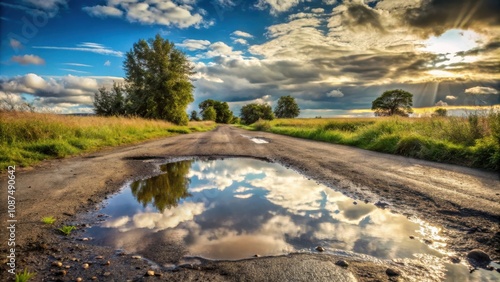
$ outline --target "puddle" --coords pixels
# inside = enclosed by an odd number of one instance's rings
[[[446,255],[437,250],[446,248],[446,240],[439,236],[439,230],[420,221],[408,218],[360,201],[356,201],[278,164],[251,159],[225,159],[221,160],[187,160],[161,165],[161,175],[127,184],[121,192],[110,198],[99,212],[107,215],[106,220],[86,231],[94,244],[106,245],[132,253],[138,253],[162,265],[178,264],[186,257],[201,257],[209,259],[227,259],[232,260],[252,257],[257,254],[263,256],[279,255],[294,252],[314,252],[315,246],[322,245],[327,251],[342,250],[372,256],[379,259],[390,259],[402,261],[416,260],[428,265],[430,261],[437,272],[446,273],[447,281],[456,281],[457,276],[462,281],[493,281],[498,275],[481,269],[469,275],[467,267],[461,264],[450,264]],[[423,242],[431,239],[431,244]]]
[[[264,139],[265,138],[256,137],[252,137],[245,135],[241,134],[241,136],[249,139],[253,142],[259,144],[266,144],[270,142]]]

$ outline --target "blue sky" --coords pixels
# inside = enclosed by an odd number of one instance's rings
[[[197,72],[193,77],[195,102],[187,110],[196,109],[199,102],[209,98],[229,102],[231,108],[237,115],[242,105],[252,102],[275,104],[280,95],[291,95],[297,99],[304,117],[370,115],[371,102],[385,90],[401,88],[414,93],[414,107],[448,106],[452,108],[480,105],[500,105],[500,19],[497,14],[500,9],[499,1],[393,0],[254,0],[250,1],[230,0],[117,0],[95,1],[45,0],[1,1],[1,31],[0,100],[33,102],[38,109],[59,112],[92,112],[92,96],[101,85],[108,86],[114,81],[122,82],[125,74],[122,66],[125,54],[137,40],[154,37],[158,33],[173,42],[189,56]]]

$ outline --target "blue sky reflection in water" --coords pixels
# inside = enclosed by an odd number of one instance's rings
[[[396,259],[433,261],[443,270],[452,266],[446,264],[445,256],[422,242],[424,238],[433,240],[434,246],[445,245],[444,239],[439,237],[438,229],[411,221],[405,217],[360,201],[354,204],[354,200],[280,165],[252,159],[226,159],[209,161],[189,160],[161,165],[163,173],[155,177],[131,183],[118,194],[111,198],[101,212],[110,217],[101,224],[88,230],[95,243],[124,249],[129,252],[142,254],[161,264],[174,263],[183,256],[199,256],[211,259],[239,259],[251,257],[255,254],[264,255],[277,255],[300,251],[312,251],[316,245],[322,245],[328,250],[341,249],[382,259]],[[469,275],[466,267],[453,266],[455,275]],[[157,254],[170,252],[182,254],[163,259]]]

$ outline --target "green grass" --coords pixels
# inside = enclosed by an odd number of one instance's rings
[[[49,216],[47,217],[43,217],[41,221],[45,224],[50,225],[52,225],[56,220],[53,216]]]
[[[68,226],[67,225],[63,226],[64,227],[57,229],[60,231],[65,235],[68,236],[70,235],[72,231],[76,229],[76,227],[74,226]]]
[[[5,170],[10,165],[25,167],[33,165],[43,160],[55,158],[62,158],[82,153],[96,151],[105,147],[115,146],[134,143],[157,138],[212,130],[216,125],[212,122],[190,122],[188,126],[177,126],[167,122],[155,120],[149,120],[138,118],[110,117],[85,117],[19,112],[0,112],[0,171]]]
[[[24,269],[24,271],[20,273],[17,273],[15,278],[15,282],[24,282],[28,281],[36,275],[37,274],[33,273],[30,272],[26,269]]]
[[[492,108],[488,113],[470,113],[464,117],[442,117],[410,118],[397,117],[379,118],[340,118],[318,119],[279,119],[264,123],[260,121],[250,126],[254,130],[262,130],[278,134],[339,144],[354,146],[370,150],[439,162],[479,168],[495,171],[500,171],[500,110]]]

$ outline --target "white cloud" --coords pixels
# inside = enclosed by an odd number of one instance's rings
[[[79,73],[83,74],[88,73],[90,72],[85,71],[70,69],[66,68],[62,68],[59,70],[63,70],[68,72]]]
[[[111,64],[111,63],[108,59],[104,64],[104,66],[110,66]]]
[[[337,3],[337,0],[323,0],[323,3],[329,5],[333,5]]]
[[[22,65],[26,65],[30,64],[39,65],[45,64],[45,60],[38,56],[34,55],[24,55],[22,56],[14,56],[10,59],[13,61],[18,63]]]
[[[109,0],[107,6],[96,5],[81,8],[92,16],[104,17],[109,16],[121,17],[123,15],[130,22],[137,22],[143,24],[155,25],[174,26],[181,28],[206,26],[210,26],[214,22],[203,20],[203,15],[207,13],[203,9],[199,9],[198,12],[193,12],[195,1],[183,1],[179,4],[170,0],[165,1],[149,0],[144,1],[134,0]]]
[[[239,44],[244,45],[248,45],[248,43],[245,39],[239,38],[234,40],[233,41],[233,42]]]
[[[121,17],[124,13],[119,9],[115,7],[108,6],[96,5],[98,6],[86,7],[81,8],[91,16],[100,17],[105,17],[109,16],[116,17]]]
[[[499,94],[499,91],[491,87],[485,87],[478,86],[470,88],[469,88],[465,90],[465,93],[469,94],[484,95]]]
[[[83,43],[76,45],[79,47],[70,47],[48,46],[33,46],[33,48],[40,49],[63,50],[73,51],[77,51],[90,52],[105,55],[110,55],[114,56],[121,57],[123,56],[123,52],[110,49],[109,48],[97,43],[87,42],[83,42]]]
[[[230,34],[232,35],[240,37],[250,38],[254,38],[252,37],[254,36],[246,32],[238,30],[237,30]]]
[[[11,38],[9,42],[10,47],[16,50],[22,48],[23,46],[20,41],[16,40]]]
[[[270,7],[270,12],[272,15],[276,15],[279,13],[287,11],[299,4],[302,0],[259,0],[259,1],[255,6],[260,9],[263,10],[267,8],[268,7]]]
[[[344,95],[341,91],[340,89],[336,89],[331,91],[326,94],[329,97],[343,97]]]
[[[448,95],[444,98],[447,100],[455,100],[458,98],[456,96]]]
[[[92,66],[87,64],[75,63],[64,63],[62,64],[71,66],[84,67],[94,67]]]
[[[69,75],[57,77],[43,77],[33,73],[30,73],[25,75],[8,78],[0,78],[0,91],[7,92],[18,95],[25,94],[33,95],[35,99],[35,106],[38,108],[45,108],[58,109],[62,112],[70,112],[74,107],[86,108],[91,108],[94,94],[100,86],[110,87],[114,81],[118,82],[122,82],[124,78],[114,77],[103,77],[77,76]]]
[[[324,13],[325,10],[322,8],[315,8],[311,10],[313,13],[320,13],[318,14]]]
[[[191,51],[198,50],[203,50],[207,49],[211,42],[207,40],[199,40],[191,39],[187,39],[180,43],[176,45],[182,47],[183,47]]]
[[[447,107],[448,105],[449,104],[445,102],[441,100],[437,102],[436,101],[435,106],[442,107]]]

